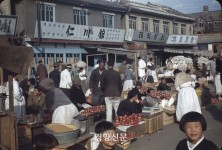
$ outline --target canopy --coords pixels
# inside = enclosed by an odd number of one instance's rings
[[[133,50],[129,50],[122,48],[111,48],[99,47],[97,50],[100,52],[109,53],[123,55],[134,54],[139,53]]]

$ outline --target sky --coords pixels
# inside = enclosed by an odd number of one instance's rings
[[[208,6],[210,11],[217,10],[221,10],[221,7],[219,3],[215,0],[130,0],[133,1],[146,4],[148,2],[159,4],[163,5],[168,6],[181,12],[187,14],[189,13],[202,12],[204,4]]]

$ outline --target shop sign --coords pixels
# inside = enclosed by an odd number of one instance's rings
[[[185,44],[191,45],[195,45],[197,44],[198,36],[188,35],[169,35],[168,39],[167,40],[166,44],[183,44],[187,45]]]
[[[91,26],[77,25],[73,24],[59,23],[51,22],[41,21],[41,38],[57,39],[76,40],[96,41],[116,42],[124,42],[125,30],[121,29],[110,28]],[[38,27],[36,22],[35,38],[36,37],[37,39],[38,35]]]
[[[11,36],[15,35],[16,26],[17,20],[17,16],[4,15],[0,15],[0,35],[4,35]]]
[[[168,39],[168,35],[160,33],[150,32],[135,30],[134,29],[133,34],[131,30],[127,30],[126,36],[127,35],[129,35],[125,37],[125,40],[130,41],[135,41],[150,42],[165,43],[166,43],[167,39]],[[129,32],[131,33],[128,33]]]

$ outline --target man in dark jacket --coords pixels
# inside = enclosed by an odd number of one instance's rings
[[[113,69],[114,63],[112,60],[109,60],[107,64],[108,64],[108,69],[104,74],[104,75],[101,80],[101,88],[103,92],[105,98],[106,108],[106,120],[110,122],[112,122],[112,109],[114,106],[115,113],[117,113],[117,110],[120,103],[121,97],[120,98],[122,89],[121,78],[119,72],[118,72]]]
[[[39,63],[38,61],[39,65],[37,67],[37,74],[39,78],[39,82],[46,78],[48,78],[48,72],[46,66],[44,65],[42,60],[39,60]]]
[[[54,63],[54,69],[51,73],[50,71],[49,78],[51,78],[54,82],[54,84],[56,88],[59,88],[60,78],[59,63]]]
[[[118,108],[117,115],[118,113],[118,116],[130,115],[134,113],[140,113],[142,112],[142,108],[143,106],[138,99],[138,93],[139,93],[137,89],[133,89],[130,91],[129,92],[127,97],[128,98],[122,101],[121,102]]]
[[[90,77],[89,83],[89,87],[92,93],[92,103],[95,105],[100,105],[105,103],[104,100],[103,91],[102,93],[100,81],[102,76],[104,75],[105,71],[106,71],[104,65],[105,67],[104,61],[99,61],[99,67],[93,70]]]

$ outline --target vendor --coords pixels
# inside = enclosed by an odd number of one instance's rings
[[[156,98],[154,89],[151,88],[147,90],[147,94],[148,93],[146,98],[144,100],[144,104],[143,102],[144,106],[148,107],[152,107],[158,105],[158,104],[160,100]]]
[[[34,89],[34,93],[31,93],[28,98],[27,103],[27,114],[32,114],[36,115],[38,114],[45,109],[45,97],[41,90],[37,85]]]
[[[67,124],[71,124],[73,117],[74,117],[79,114],[78,110],[74,104],[72,104],[71,100],[65,95],[63,91],[58,88],[56,88],[54,87],[54,83],[52,79],[47,78],[47,79],[42,80],[39,85],[39,86],[46,95],[45,99],[46,105],[47,110],[53,114],[52,117],[52,123],[58,123]]]
[[[136,89],[138,92],[138,100],[142,100],[142,97],[145,97],[147,94],[142,85],[142,82],[141,81],[137,81],[135,87],[132,89]]]
[[[158,91],[170,91],[171,90],[170,86],[167,85],[165,78],[162,78],[160,83],[159,84],[157,88]]]
[[[134,89],[130,91],[129,92],[127,97],[128,98],[120,102],[120,104],[117,111],[117,115],[122,116],[126,115],[130,115],[134,113],[141,113],[142,111],[142,105],[138,99],[138,91],[135,89]]]
[[[86,103],[86,99],[85,95],[82,90],[81,84],[81,80],[79,78],[75,78],[73,82],[73,84],[70,91],[70,95],[69,97],[73,104],[75,104],[75,105],[79,111],[83,110],[84,109],[82,105],[84,103]]]

